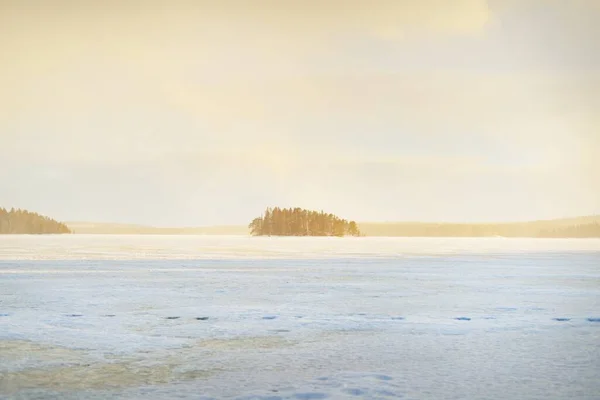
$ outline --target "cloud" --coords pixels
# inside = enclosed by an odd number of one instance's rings
[[[472,0],[374,1],[265,1],[59,1],[37,2],[0,0],[0,50],[7,55],[0,64],[0,173],[3,179],[2,199],[43,211],[44,198],[54,196],[53,207],[68,219],[70,210],[96,209],[103,219],[127,221],[128,212],[140,221],[173,203],[173,221],[187,223],[186,214],[195,208],[215,210],[224,202],[249,197],[254,208],[277,203],[331,209],[354,218],[406,218],[398,210],[424,216],[439,198],[447,202],[436,211],[441,219],[461,219],[477,208],[481,215],[493,215],[479,201],[510,214],[520,205],[509,198],[513,191],[523,199],[541,197],[550,210],[553,199],[562,202],[561,211],[576,203],[585,208],[598,198],[599,145],[600,64],[596,47],[598,2]],[[144,211],[121,207],[120,194],[146,205]],[[248,209],[240,209],[230,222],[245,220]],[[77,198],[70,199],[73,188],[81,188]],[[212,218],[216,213],[207,211],[202,217]]]
[[[379,0],[372,2],[357,0],[255,0],[251,2],[243,0],[199,1],[111,1],[95,2],[60,0],[49,2],[5,1],[0,4],[5,13],[4,21],[18,18],[20,23],[32,19],[40,22],[49,23],[68,20],[71,28],[83,28],[84,24],[112,22],[117,29],[139,28],[144,25],[166,33],[180,33],[190,28],[191,22],[202,23],[218,32],[218,25],[228,22],[224,30],[235,34],[248,27],[274,29],[284,33],[331,35],[347,31],[376,32],[385,28],[416,29],[450,33],[461,33],[480,30],[490,17],[487,0],[422,0],[417,2],[410,0]]]
[[[371,36],[387,39],[418,35],[467,34],[481,32],[489,18],[489,11],[485,0],[380,0],[373,2],[357,0],[288,0],[284,1],[270,0],[172,1],[127,1],[79,2],[55,0],[46,2],[10,1],[0,1],[0,46],[14,55],[2,69],[16,69],[23,72],[43,73],[87,60],[104,62],[109,69],[114,63],[147,76],[175,73],[187,73],[197,68],[214,72],[239,71],[240,62],[244,62],[244,69],[256,73],[262,70],[293,69],[312,61],[305,59],[308,54],[324,54],[346,42]]]

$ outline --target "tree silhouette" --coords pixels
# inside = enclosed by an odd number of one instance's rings
[[[24,210],[11,208],[10,212],[0,206],[0,234],[55,234],[72,233],[67,226],[55,220],[35,213]]]

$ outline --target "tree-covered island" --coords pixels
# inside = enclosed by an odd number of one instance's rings
[[[355,221],[348,221],[331,214],[323,212],[312,211],[299,208],[267,208],[262,216],[255,218],[248,226],[253,236],[335,236],[360,236],[360,231]]]

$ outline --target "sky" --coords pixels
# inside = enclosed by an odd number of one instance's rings
[[[90,221],[172,226],[246,224],[268,206],[295,207],[322,210],[356,221],[514,221],[600,214],[600,23],[600,1],[594,0],[317,0],[124,1],[0,0],[0,206],[25,208],[65,221]]]

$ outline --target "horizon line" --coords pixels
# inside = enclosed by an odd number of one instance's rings
[[[381,221],[357,221],[357,224],[444,224],[467,225],[488,225],[515,224],[524,223],[547,222],[574,219],[587,218],[600,218],[600,214],[590,214],[586,215],[582,215],[558,217],[543,219],[514,220],[508,221],[479,221],[475,222],[471,221],[465,221],[461,222],[453,221],[395,220]],[[168,225],[170,226],[120,222],[81,221],[63,221],[65,225],[74,224],[116,225],[132,227],[159,229],[190,229],[213,228],[234,228],[245,227],[248,225],[240,223],[236,224],[190,225],[186,226]]]

